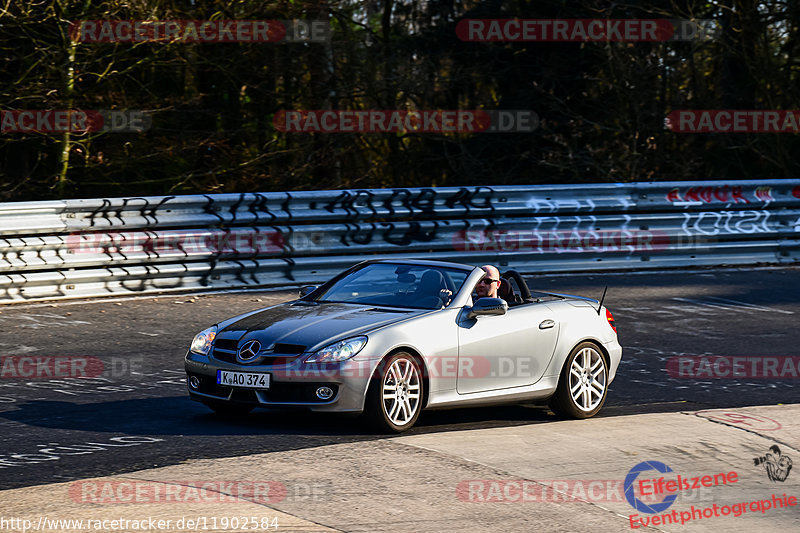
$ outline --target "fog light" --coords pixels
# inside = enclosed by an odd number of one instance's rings
[[[316,391],[316,395],[319,399],[324,400],[330,399],[334,393],[330,387],[325,386],[319,387]]]
[[[190,376],[188,382],[189,380],[189,384],[192,389],[198,389],[200,385],[200,381],[198,377],[194,376]]]

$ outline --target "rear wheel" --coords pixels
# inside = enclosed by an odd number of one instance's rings
[[[399,352],[381,361],[369,387],[366,402],[366,416],[373,425],[382,431],[398,433],[410,429],[418,418],[422,407],[423,385],[419,364],[411,355],[405,352]]]
[[[549,403],[551,409],[558,415],[565,417],[584,419],[594,416],[602,407],[607,396],[608,378],[608,370],[606,360],[595,344],[584,342],[574,348],[567,359],[561,373],[556,391]]]

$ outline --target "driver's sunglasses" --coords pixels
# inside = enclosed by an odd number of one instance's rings
[[[487,284],[487,285],[492,283],[493,282],[499,281],[499,279],[495,279],[483,278],[479,283]]]

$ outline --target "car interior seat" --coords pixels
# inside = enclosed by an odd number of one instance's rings
[[[429,308],[441,307],[444,303],[440,297],[440,291],[447,288],[446,282],[440,271],[435,270],[427,270],[422,276],[416,289],[414,295],[417,304],[422,307]]]
[[[534,301],[529,290],[527,285],[521,275],[516,270],[509,270],[501,275],[503,282],[498,291],[498,296],[502,298],[511,306]],[[515,284],[519,292],[515,291],[514,286]]]
[[[511,279],[501,275],[501,283],[498,289],[498,296],[507,302],[509,306],[515,305],[523,303],[521,298],[517,295],[511,283]]]

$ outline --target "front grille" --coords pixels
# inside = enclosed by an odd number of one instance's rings
[[[223,339],[217,338],[214,342],[215,349],[220,349],[235,352],[238,346],[238,339]]]
[[[298,357],[295,355],[290,356],[278,355],[267,355],[255,359],[247,363],[250,365],[256,364],[273,366],[289,364]],[[212,355],[215,359],[226,362],[236,364],[242,364],[237,361],[235,353],[219,350],[215,348]]]
[[[276,343],[271,351],[261,352],[261,356],[248,363],[248,364],[271,365],[282,365],[287,364],[294,360],[298,355],[304,353],[306,346],[294,344],[282,343]],[[217,338],[214,343],[211,355],[218,360],[230,363],[239,364],[236,358],[239,341],[235,339],[221,339]]]
[[[221,361],[232,363],[236,363],[236,356],[235,352],[231,352],[225,351],[215,347],[212,353],[213,357]]]

